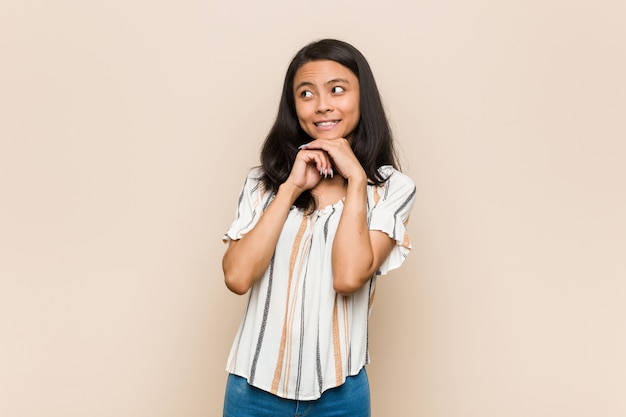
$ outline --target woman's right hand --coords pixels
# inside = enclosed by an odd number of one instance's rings
[[[303,149],[298,152],[290,174],[287,180],[302,191],[305,191],[314,188],[323,178],[332,176],[332,166],[328,154],[322,150],[315,150]]]
[[[222,263],[226,285],[233,292],[239,294],[245,294],[253,284],[262,277],[269,265],[282,229],[293,203],[299,194],[316,186],[324,176],[331,176],[331,165],[329,155],[323,150],[313,150],[303,149],[298,152],[288,179],[279,189],[275,197],[265,210],[255,226],[238,240],[232,240],[224,255]]]

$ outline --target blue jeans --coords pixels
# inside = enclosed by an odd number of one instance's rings
[[[345,383],[338,387],[325,391],[318,400],[308,401],[300,401],[285,399],[249,385],[245,378],[230,374],[227,382],[223,413],[223,417],[371,417],[369,384],[365,368],[363,368],[358,375],[347,378]]]

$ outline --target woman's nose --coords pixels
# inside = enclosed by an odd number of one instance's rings
[[[321,97],[318,101],[318,104],[316,112],[322,114],[320,113],[324,113],[332,111],[332,105],[329,99]]]

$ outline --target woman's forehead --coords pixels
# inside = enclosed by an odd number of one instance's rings
[[[356,76],[350,69],[335,61],[329,60],[318,60],[314,61],[310,61],[301,66],[296,72],[294,79],[294,86],[295,86],[301,83],[325,84],[340,81],[348,83],[353,83],[358,82],[358,78]]]

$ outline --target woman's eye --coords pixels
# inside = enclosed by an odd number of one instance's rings
[[[301,92],[300,95],[303,98],[309,98],[313,97],[313,93],[311,91],[305,90]]]
[[[335,93],[340,93],[345,91],[345,89],[343,87],[339,86],[335,86],[332,88],[332,92]]]

